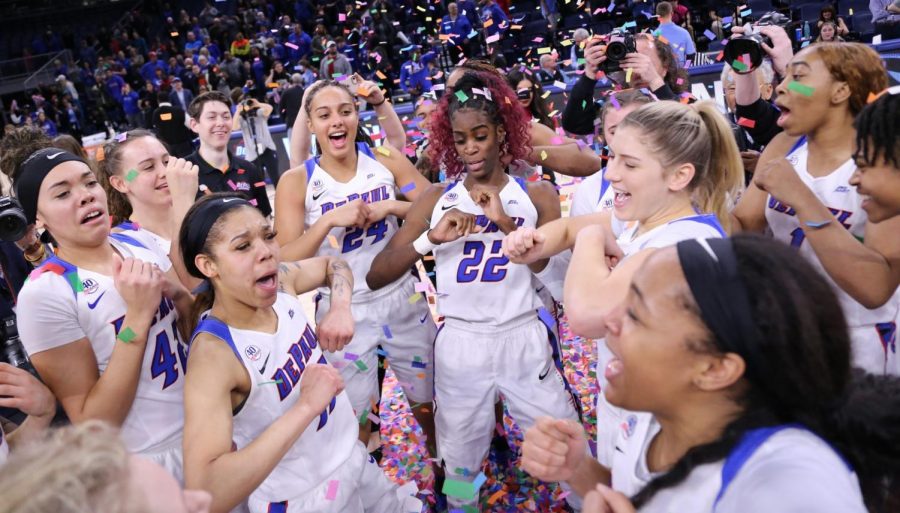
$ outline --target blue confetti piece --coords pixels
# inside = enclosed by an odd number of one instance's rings
[[[731,24],[733,20],[734,19],[730,16],[723,18],[723,24]]]
[[[715,34],[708,29],[704,31],[704,35],[711,41],[713,41],[717,39]]]
[[[748,17],[751,15],[752,11],[751,9],[747,9],[747,10],[741,12],[740,15],[742,17]]]
[[[383,332],[384,334],[387,339],[392,339],[393,337],[389,326],[388,325],[384,325],[382,326]]]
[[[623,27],[627,29],[636,27],[636,22],[634,21],[629,21],[624,24]]]
[[[416,188],[416,186],[414,182],[410,182],[410,183],[403,186],[400,190],[401,193],[405,194],[409,192],[410,192]]]
[[[546,308],[542,307],[538,311],[538,315],[540,320],[545,324],[550,327],[555,326],[556,322],[554,318]]]
[[[474,479],[473,484],[475,490],[479,490],[485,482],[486,482],[487,478],[483,472],[480,472],[478,476]]]
[[[386,351],[379,347],[377,348],[376,349],[376,353],[381,356],[384,357],[389,357],[389,355]]]
[[[417,361],[413,361],[411,365],[414,368],[424,369],[428,367],[426,362]]]

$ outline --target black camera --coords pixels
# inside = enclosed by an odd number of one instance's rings
[[[29,372],[36,375],[35,371],[25,351],[18,333],[16,319],[15,315],[12,315],[0,320],[0,354],[0,358],[11,365]]]
[[[254,101],[251,99],[246,99],[242,101],[241,100],[242,112],[245,117],[251,118],[256,116],[259,109],[259,107],[254,105]]]
[[[28,224],[23,210],[20,203],[14,198],[7,196],[0,198],[0,240],[11,242],[17,241],[24,237],[27,231]]]
[[[726,63],[734,68],[735,73],[744,74],[752,71],[760,66],[765,55],[762,44],[772,47],[773,43],[769,37],[757,31],[754,27],[763,26],[777,26],[784,29],[790,25],[791,20],[782,14],[774,11],[765,14],[753,25],[745,25],[745,31],[742,35],[728,41],[724,49],[724,59]],[[744,66],[734,66],[735,61],[740,63]]]
[[[620,31],[614,31],[609,34],[609,39],[607,44],[605,53],[606,59],[600,66],[601,71],[607,74],[623,70],[620,63],[629,54],[637,52],[634,35],[628,32]]]
[[[525,88],[517,90],[516,95],[517,93],[517,98],[521,100],[525,100],[529,99],[532,95],[532,90],[529,88]]]

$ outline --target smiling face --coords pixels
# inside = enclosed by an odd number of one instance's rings
[[[431,130],[430,124],[432,113],[436,110],[437,106],[435,101],[426,99],[418,103],[414,112],[414,116],[419,119],[418,124],[421,131],[426,134]]]
[[[201,254],[196,256],[195,263],[200,271],[213,283],[217,296],[228,297],[254,308],[268,308],[275,302],[278,286],[279,245],[275,239],[275,233],[270,224],[257,209],[248,206],[236,208],[226,212],[210,232],[210,254]]]
[[[121,158],[116,175],[110,177],[110,183],[117,191],[124,193],[134,208],[155,208],[166,209],[171,207],[172,201],[166,178],[166,166],[170,157],[168,151],[158,139],[149,136],[131,139],[127,141],[121,151]],[[128,180],[129,175],[133,178]]]
[[[877,223],[896,216],[900,216],[900,169],[894,167],[887,162],[883,156],[879,156],[875,161],[872,166],[868,166],[864,160],[858,157],[856,159],[857,168],[850,180],[850,185],[855,186],[859,194],[863,196],[861,206],[866,211],[869,221]]]
[[[92,171],[86,164],[75,161],[68,161],[56,166],[44,179],[40,187],[37,206],[36,227],[49,230],[61,247],[94,247],[105,243],[110,230],[110,223],[107,211],[107,197]]]
[[[314,134],[323,153],[337,159],[341,159],[355,152],[356,133],[359,121],[359,117],[353,97],[345,88],[334,86],[325,86],[312,97],[309,108],[309,129]]]
[[[641,129],[628,125],[617,127],[615,138],[608,143],[611,153],[605,173],[606,178],[615,192],[614,205],[616,217],[622,220],[630,221],[634,220],[644,223],[666,209],[674,201],[676,194],[688,194],[685,189],[693,176],[693,167],[688,164],[689,169],[669,170],[664,169],[660,161],[654,157],[642,139],[644,135]],[[684,172],[689,172],[689,176],[685,176]]]
[[[503,172],[500,162],[500,147],[505,137],[506,132],[503,127],[492,122],[484,111],[462,108],[453,113],[451,117],[452,134],[456,151],[464,163],[466,172],[474,178],[485,179],[489,177],[495,172]]]
[[[799,51],[792,59],[786,69],[786,76],[776,89],[778,95],[776,104],[782,112],[776,123],[789,135],[796,136],[812,133],[821,126],[825,126],[828,118],[833,112],[849,108],[845,97],[849,95],[847,83],[835,81],[823,60],[819,58],[815,50],[815,45]],[[802,92],[787,88],[792,81],[796,82],[806,90]],[[806,96],[807,88],[811,89],[811,94]]]
[[[714,356],[704,350],[708,335],[698,316],[686,308],[688,287],[674,247],[659,250],[635,273],[626,300],[608,317],[606,343],[613,356],[607,363],[603,371],[608,383],[603,391],[610,404],[627,409],[664,414],[679,406],[686,396],[695,390],[694,381]]]
[[[208,101],[203,104],[199,115],[197,119],[191,118],[190,122],[191,128],[200,138],[202,143],[218,151],[225,149],[231,134],[232,122],[232,117],[230,109],[227,104],[217,101]]]
[[[835,37],[835,29],[833,24],[829,23],[822,24],[820,31],[820,36],[823,41],[834,41]]]

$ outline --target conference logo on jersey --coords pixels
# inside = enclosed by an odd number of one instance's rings
[[[634,433],[636,426],[637,422],[637,418],[635,414],[630,414],[622,424],[621,427],[623,431],[623,435],[626,440]]]
[[[88,278],[82,282],[82,286],[85,294],[92,294],[96,292],[99,288],[99,284],[93,278]]]
[[[261,356],[261,352],[259,348],[254,345],[250,345],[245,348],[245,354],[247,358],[251,361],[258,361]]]
[[[324,189],[324,184],[322,180],[320,179],[314,179],[311,185],[313,192],[318,192]]]
[[[458,196],[456,192],[449,192],[445,197],[446,201],[451,202],[455,202],[458,198]]]

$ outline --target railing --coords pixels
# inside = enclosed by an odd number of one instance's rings
[[[25,89],[34,88],[42,84],[52,82],[56,77],[56,73],[54,64],[58,60],[70,69],[74,69],[75,64],[70,49],[55,53],[46,63],[24,80],[23,85]]]

